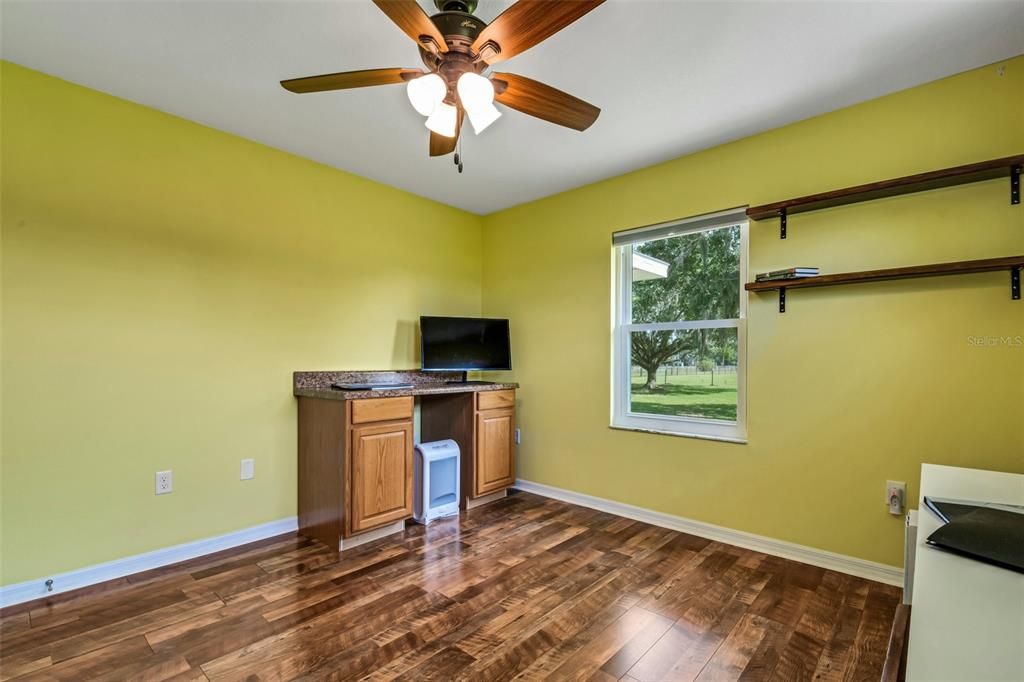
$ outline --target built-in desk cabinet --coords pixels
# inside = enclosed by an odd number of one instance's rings
[[[413,397],[401,397],[367,400],[336,400],[299,397],[298,460],[298,507],[300,532],[339,550],[343,539],[408,518],[413,514]]]
[[[515,389],[458,393],[425,397],[421,404],[421,435],[424,442],[451,438],[459,444],[461,455],[461,505],[463,509],[474,506],[474,501],[501,493],[515,483]]]
[[[347,539],[386,528],[413,516],[413,396],[354,399],[334,399],[299,396],[298,411],[298,502],[300,531],[336,549],[348,544]],[[515,390],[479,390],[421,396],[421,435],[423,442],[451,438],[459,443],[462,461],[461,484],[463,509],[472,506],[473,500],[499,495],[515,482]]]

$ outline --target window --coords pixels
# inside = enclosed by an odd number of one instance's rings
[[[747,218],[742,210],[736,209],[670,223],[615,233],[612,240],[616,258],[615,317],[613,345],[613,387],[612,426],[736,441],[745,441],[745,347]]]

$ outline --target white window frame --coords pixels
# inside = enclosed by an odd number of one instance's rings
[[[616,233],[613,237],[613,251],[615,259],[615,274],[612,352],[612,427],[625,429],[742,443],[746,443],[746,377],[747,373],[746,340],[747,293],[743,286],[747,281],[748,241],[749,225],[742,208],[738,208]],[[632,323],[632,262],[633,244],[654,239],[713,230],[736,225],[740,226],[739,317],[734,319],[685,321],[637,324]],[[737,420],[731,421],[691,417],[651,415],[632,412],[630,408],[631,363],[631,332],[688,329],[735,328],[737,333]]]

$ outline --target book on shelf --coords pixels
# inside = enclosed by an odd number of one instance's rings
[[[772,271],[764,273],[756,274],[755,281],[771,281],[775,280],[801,278],[819,276],[819,269],[815,267],[794,267],[781,270]]]

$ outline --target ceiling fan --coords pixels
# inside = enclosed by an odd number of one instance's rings
[[[602,4],[605,0],[520,0],[504,11],[489,25],[474,16],[478,0],[433,0],[440,13],[429,17],[414,0],[372,0],[405,33],[416,42],[427,70],[391,68],[344,72],[298,78],[281,81],[283,88],[295,93],[321,92],[380,85],[406,83],[410,103],[422,115],[427,117],[425,125],[430,131],[429,152],[431,156],[441,156],[455,151],[464,118],[468,117],[478,135],[501,115],[493,101],[552,123],[581,131],[587,129],[598,117],[600,109],[571,95],[537,81],[510,73],[488,72],[490,66],[510,58],[543,41]]]

